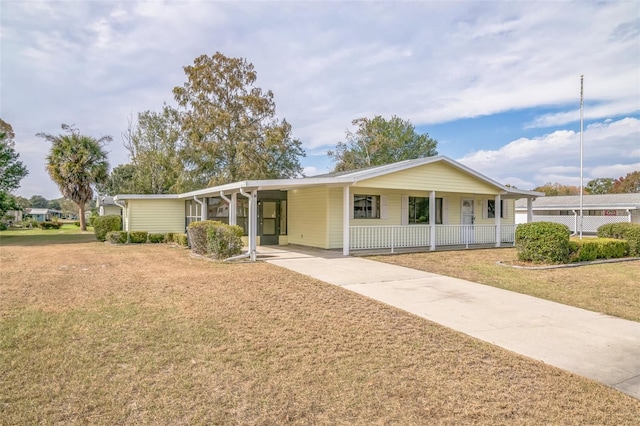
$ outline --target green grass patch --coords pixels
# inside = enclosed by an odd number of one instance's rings
[[[194,257],[187,250],[164,244],[115,246],[94,241],[74,245],[0,246],[2,269],[0,315],[0,424],[297,424],[633,424],[640,409],[640,402],[611,388],[518,355],[337,287],[267,264],[221,264]]]
[[[637,281],[640,276],[640,261],[636,261],[544,270],[535,270],[519,269],[496,265],[498,261],[514,264],[518,262],[516,249],[506,248],[444,252],[436,252],[405,254],[392,256],[377,256],[372,258],[379,261],[391,263],[493,286],[593,311],[607,314],[635,321],[640,321],[640,286]]]

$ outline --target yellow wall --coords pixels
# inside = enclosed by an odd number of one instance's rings
[[[387,188],[392,189],[399,188],[403,188],[407,190],[433,190],[456,193],[462,192],[467,193],[477,193],[496,194],[500,192],[499,189],[491,185],[444,162],[436,162],[374,178],[361,181],[353,186],[362,187]]]
[[[170,232],[185,233],[185,204],[184,200],[172,199],[133,199],[127,201],[127,209],[128,231],[144,231],[160,233]]]
[[[328,207],[328,195],[329,189],[326,187],[314,187],[310,188],[298,189],[288,191],[288,243],[323,248],[328,248],[328,231],[327,227]]]

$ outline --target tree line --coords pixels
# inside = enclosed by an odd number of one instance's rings
[[[608,194],[635,193],[640,193],[640,171],[633,171],[624,176],[616,179],[612,178],[598,178],[590,180],[584,188],[584,193],[589,195]],[[580,195],[580,187],[572,185],[565,185],[558,183],[553,183],[549,182],[532,190],[542,192],[547,196],[555,196]]]
[[[40,133],[36,135],[51,143],[46,169],[64,197],[77,205],[82,229],[86,229],[84,218],[85,205],[94,198],[94,187],[101,196],[130,193],[157,194],[178,193],[236,181],[301,177],[304,173],[299,158],[306,156],[301,141],[293,136],[292,127],[286,120],[277,118],[273,92],[256,86],[257,74],[253,65],[242,58],[229,58],[218,52],[211,56],[201,54],[192,64],[184,67],[186,82],[172,90],[176,108],[165,103],[158,111],[147,110],[130,117],[127,128],[122,134],[123,144],[129,155],[129,162],[114,168],[110,173],[105,145],[113,140],[111,136],[96,138],[82,134],[72,125],[62,124],[62,132],[58,134]],[[355,131],[347,131],[343,140],[327,153],[334,164],[334,171],[344,171],[437,155],[437,141],[425,133],[419,134],[410,121],[393,116],[389,119],[377,116],[352,120]],[[28,172],[13,149],[13,133],[10,125],[0,120],[0,169],[3,173],[0,185],[0,213],[19,205],[11,193]],[[618,179],[604,178],[591,180],[586,188],[587,193],[640,192],[640,170]],[[579,187],[548,183],[535,189],[549,195],[579,194]]]

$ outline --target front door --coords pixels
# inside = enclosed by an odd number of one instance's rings
[[[279,245],[279,221],[280,223],[278,200],[260,200],[259,217],[259,225],[260,245]]]
[[[474,242],[475,233],[474,226],[475,219],[474,210],[474,199],[462,199],[461,203],[461,224],[463,225],[462,230],[462,236],[464,244],[469,244]]]

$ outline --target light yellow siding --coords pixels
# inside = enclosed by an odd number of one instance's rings
[[[495,194],[500,193],[499,189],[477,178],[443,162],[436,162],[374,178],[365,180],[359,182],[354,186],[363,187],[386,188],[393,189],[402,188],[408,190],[435,190],[443,192],[461,193],[472,193]]]
[[[328,210],[328,187],[312,187],[314,188],[297,189],[288,191],[288,243],[323,248],[328,248],[328,230],[327,226]]]
[[[328,194],[329,234],[329,243],[328,248],[333,249],[342,247],[343,227],[343,188],[339,187],[335,187],[333,188],[329,188]]]
[[[127,211],[128,231],[144,231],[160,233],[169,232],[174,232],[181,233],[185,232],[185,204],[184,200],[169,199],[134,199],[128,201]]]

